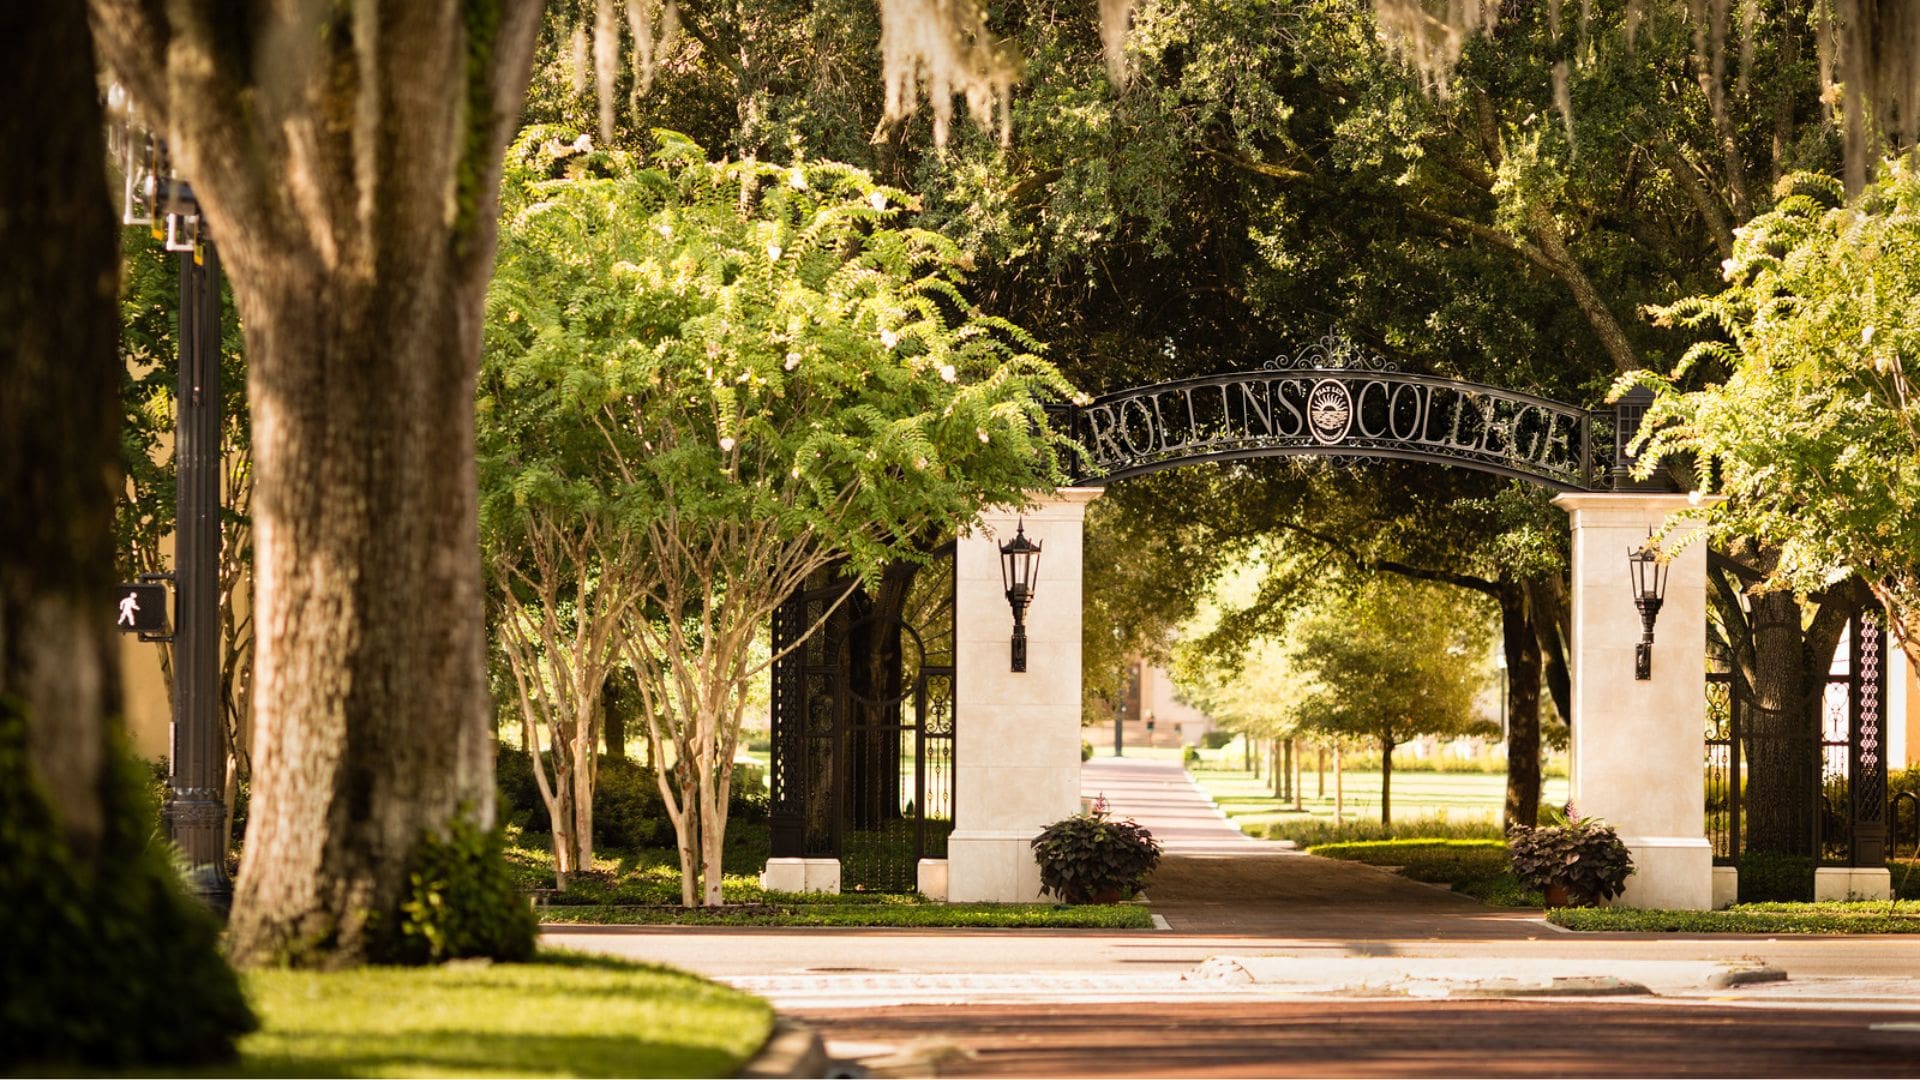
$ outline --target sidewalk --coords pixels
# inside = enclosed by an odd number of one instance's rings
[[[1542,924],[1533,913],[1493,909],[1440,887],[1416,882],[1366,864],[1315,858],[1243,834],[1225,818],[1176,762],[1103,758],[1082,765],[1083,797],[1106,796],[1114,816],[1136,820],[1162,841],[1165,858],[1148,885],[1152,910],[1179,932],[1293,938],[1522,939],[1541,936]]]
[[[1164,854],[1171,856],[1212,855],[1240,856],[1294,853],[1271,842],[1253,839],[1231,824],[1179,764],[1168,761],[1104,757],[1088,760],[1081,765],[1081,787],[1083,799],[1105,798],[1113,817],[1132,819],[1147,827],[1161,843]]]

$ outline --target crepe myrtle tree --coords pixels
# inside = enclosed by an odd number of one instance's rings
[[[1617,391],[1639,382],[1658,394],[1642,426],[1644,472],[1662,455],[1690,455],[1699,461],[1703,488],[1727,496],[1683,513],[1706,526],[1694,538],[1756,537],[1777,549],[1761,588],[1811,595],[1857,573],[1886,607],[1910,656],[1920,654],[1920,484],[1920,410],[1906,364],[1920,353],[1920,179],[1910,161],[1891,161],[1856,199],[1845,200],[1839,180],[1804,173],[1785,178],[1777,206],[1738,231],[1732,258],[1725,263],[1726,289],[1661,308],[1656,317],[1700,330],[1703,335],[1671,373],[1639,372],[1622,379]]]
[[[550,734],[554,775],[539,780],[555,816],[555,848],[564,865],[583,865],[589,855],[595,703],[607,667],[624,660],[636,677],[653,768],[678,840],[684,904],[721,904],[721,851],[742,709],[775,657],[752,646],[778,605],[818,572],[837,565],[854,581],[875,582],[890,562],[924,559],[918,539],[963,530],[989,505],[1013,505],[1061,481],[1067,445],[1046,425],[1042,405],[1074,394],[1024,330],[974,309],[962,292],[966,254],[937,234],[900,225],[903,196],[852,167],[822,162],[715,162],[686,137],[661,132],[651,156],[596,150],[570,133],[529,129],[509,154],[499,265],[491,292],[479,416],[484,543],[501,600],[497,626],[516,679],[529,753]]]

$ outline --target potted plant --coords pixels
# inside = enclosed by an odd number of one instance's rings
[[[1030,843],[1041,871],[1042,889],[1068,903],[1112,903],[1136,894],[1160,859],[1160,846],[1147,829],[1130,820],[1110,820],[1104,797],[1090,809],[1051,824]]]
[[[1548,907],[1588,906],[1615,898],[1623,891],[1625,881],[1634,869],[1630,854],[1613,827],[1598,818],[1580,816],[1569,806],[1565,824],[1534,827],[1515,825],[1506,834],[1513,873],[1525,884],[1544,891]]]

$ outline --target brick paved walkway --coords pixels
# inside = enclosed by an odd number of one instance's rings
[[[1176,762],[1099,757],[1082,765],[1082,794],[1089,799],[1104,794],[1115,816],[1135,819],[1161,839],[1166,855],[1147,888],[1152,908],[1178,932],[1272,937],[1362,939],[1524,938],[1541,934],[1537,913],[1492,909],[1471,899],[1367,865],[1311,857],[1245,835],[1225,819]]]

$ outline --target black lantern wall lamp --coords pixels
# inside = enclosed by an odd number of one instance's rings
[[[1024,535],[1024,518],[1018,523],[1015,537],[1000,545],[1005,594],[1012,610],[1014,623],[1011,644],[1011,672],[1027,671],[1027,644],[1024,621],[1025,611],[1034,598],[1037,572],[1042,546],[1041,542],[1031,540]]]
[[[1651,662],[1655,623],[1663,602],[1669,567],[1661,563],[1650,533],[1648,542],[1637,549],[1630,551],[1629,559],[1635,606],[1640,612],[1643,623],[1643,637],[1635,650],[1635,676],[1637,680],[1649,680],[1651,676]]]

